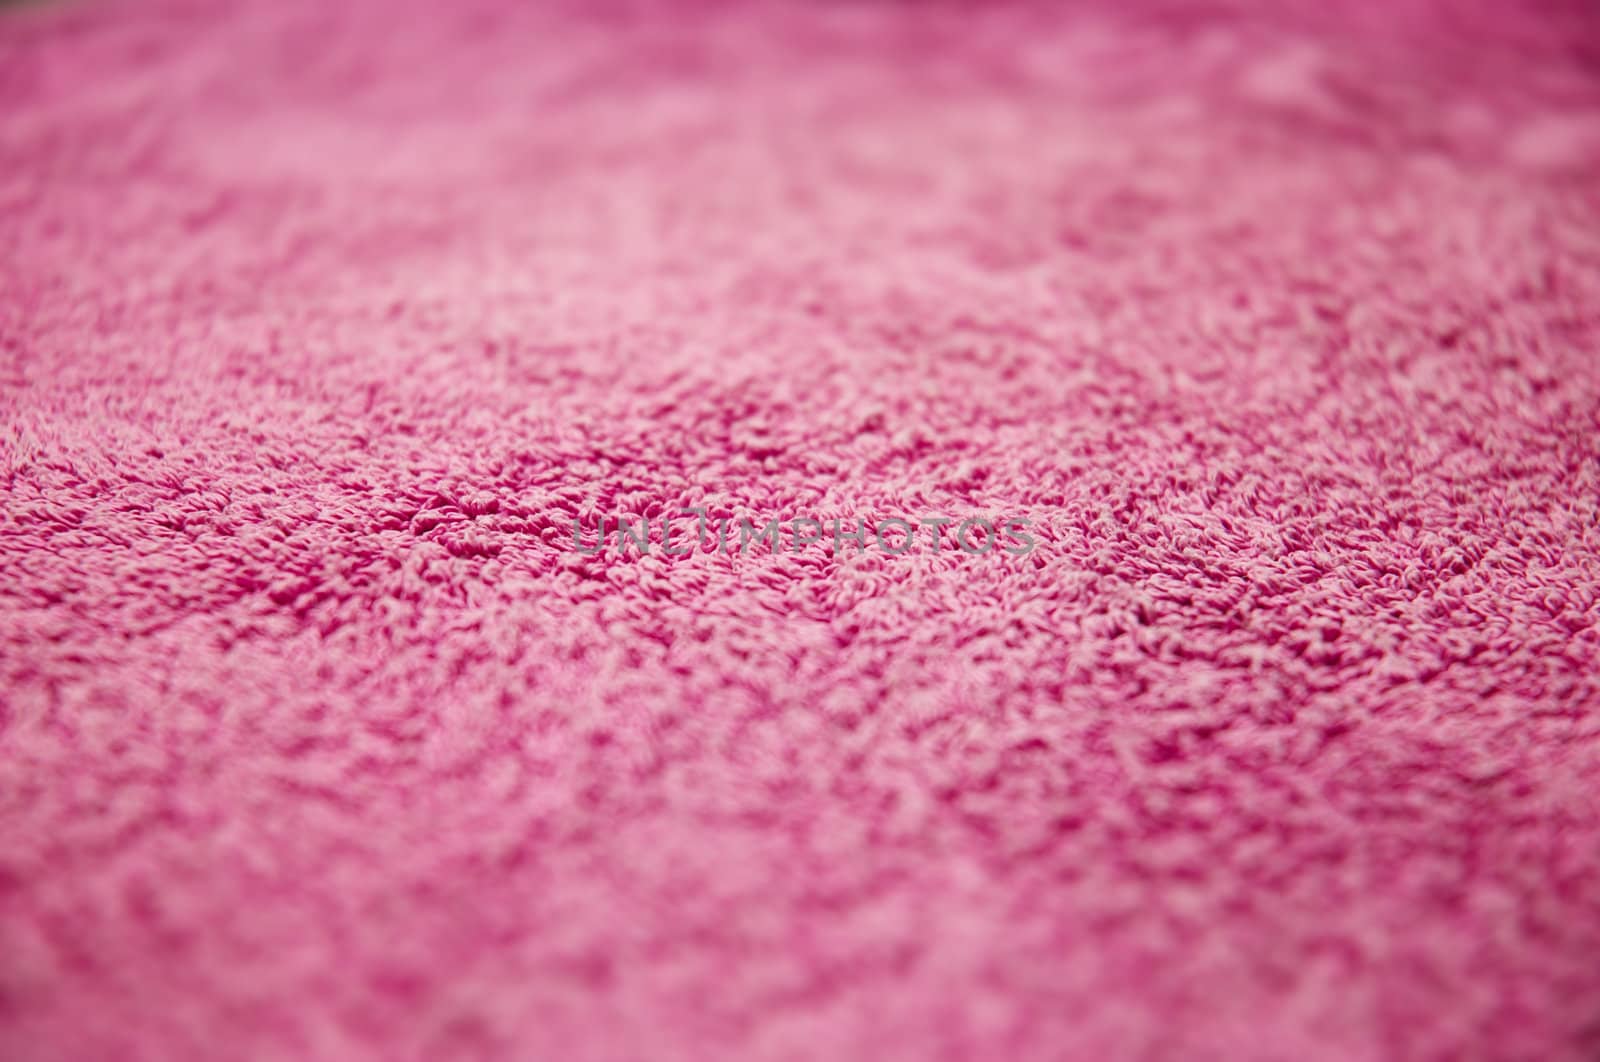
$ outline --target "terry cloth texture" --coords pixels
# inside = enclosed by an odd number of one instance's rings
[[[0,461],[0,1056],[11,1062],[195,1060],[1352,1060],[1594,1060],[1600,1045],[1600,33],[1585,3],[502,3],[489,0],[84,0],[0,11]],[[824,542],[663,555],[659,519],[687,506],[720,520],[818,520]],[[969,554],[919,521],[1027,518],[1034,549]],[[917,547],[898,556],[830,534],[897,519],[917,524]],[[595,521],[645,516],[656,548],[591,552]]]

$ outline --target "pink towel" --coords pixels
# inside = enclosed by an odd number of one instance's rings
[[[1458,0],[1005,3],[392,0],[77,0],[0,8],[0,1057],[10,1062],[528,1059],[554,1062],[1594,1060],[1600,1049],[1600,25],[1593,4]]]

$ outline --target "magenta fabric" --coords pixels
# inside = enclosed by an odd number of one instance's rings
[[[1600,1040],[1600,29],[1585,3],[584,3],[81,0],[0,8],[0,1056],[10,1062],[219,1059],[854,1060],[1594,1060]],[[857,549],[582,553],[572,523],[688,507],[722,520],[1031,519],[1030,553]]]

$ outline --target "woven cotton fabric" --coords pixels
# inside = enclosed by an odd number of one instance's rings
[[[1593,1060],[1600,1042],[1600,29],[1588,4],[1476,2],[676,3],[83,0],[0,8],[0,1055],[13,1062],[216,1059],[849,1060]],[[1025,521],[1030,548],[962,549],[966,521]]]

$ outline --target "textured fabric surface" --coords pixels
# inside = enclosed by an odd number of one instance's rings
[[[115,1059],[1020,1060],[1594,1059],[1600,1052],[1600,37],[1584,3],[702,4],[87,1],[0,10],[0,1056],[12,1062]],[[721,519],[1030,518],[1029,554],[855,548],[583,554],[572,522],[688,507]]]

